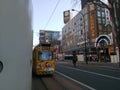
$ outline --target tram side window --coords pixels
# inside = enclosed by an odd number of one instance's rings
[[[35,59],[35,50],[33,53],[33,59]]]
[[[39,51],[38,54],[38,60],[42,60],[42,52]]]
[[[43,51],[45,52],[38,52],[38,59],[41,60],[51,60],[52,58],[52,53],[47,51]]]

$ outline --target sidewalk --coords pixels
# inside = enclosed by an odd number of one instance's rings
[[[77,64],[79,66],[87,66],[100,67],[104,68],[113,69],[120,70],[119,63],[115,63],[107,62],[88,62],[88,64],[85,63],[87,62],[81,61],[77,61],[76,65]],[[65,60],[62,62],[68,62],[66,63],[72,64],[72,61],[70,60]]]
[[[115,63],[105,62],[107,63],[103,62],[88,62],[88,64],[85,63],[87,62],[82,62],[78,61],[77,63],[80,65],[84,65],[93,66],[101,67],[114,69],[119,69],[120,71],[119,63]]]

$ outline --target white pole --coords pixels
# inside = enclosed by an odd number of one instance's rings
[[[32,37],[31,18],[31,13],[30,0],[0,0],[0,62],[2,62],[3,66],[3,68],[0,73],[0,90],[31,90],[31,71],[32,63],[31,65],[32,55]]]

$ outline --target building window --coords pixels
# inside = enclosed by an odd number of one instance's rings
[[[81,16],[80,21],[82,21],[83,20]]]
[[[73,24],[76,25],[76,22]]]
[[[82,27],[83,25],[81,22],[80,26]]]
[[[68,27],[68,30],[70,30],[70,27]]]
[[[98,30],[102,30],[102,25],[99,24],[98,26]]]
[[[102,13],[102,17],[105,17],[105,13],[103,11]]]
[[[103,17],[102,21],[104,25],[105,23],[105,19]]]
[[[78,25],[78,30],[80,30],[80,25]]]
[[[98,18],[98,23],[101,23],[101,18]]]
[[[109,17],[107,17],[107,20],[109,20]]]
[[[88,24],[88,21],[86,19],[85,26],[89,25]]]
[[[100,6],[97,5],[97,10],[100,10]]]
[[[99,35],[103,34],[103,32],[99,32]]]
[[[97,11],[97,16],[99,16],[100,18],[101,14],[100,11]]]
[[[107,16],[109,13],[107,10],[106,12]]]
[[[84,19],[87,20],[88,20],[88,15],[86,14]]]
[[[105,34],[107,34],[107,32],[102,33]]]
[[[106,10],[104,9],[106,8],[102,8],[102,11]]]
[[[76,29],[73,29],[73,33],[75,30]]]

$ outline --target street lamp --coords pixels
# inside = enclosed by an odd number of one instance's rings
[[[75,11],[81,14],[83,18],[84,28],[84,35],[85,45],[84,56],[84,60],[86,63],[87,65],[88,63],[88,61],[86,51],[86,32],[85,27],[85,23],[84,16],[86,15],[81,12],[77,10],[73,9],[70,10]]]
[[[73,9],[70,10],[75,11],[79,13],[80,11]],[[83,13],[82,12],[82,14],[83,14]]]

